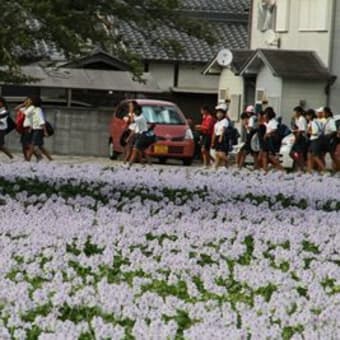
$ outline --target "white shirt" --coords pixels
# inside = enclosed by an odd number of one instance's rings
[[[253,116],[250,116],[248,123],[248,129],[255,129],[257,124],[257,117],[255,115],[251,115]]]
[[[23,110],[24,116],[25,114],[25,119],[23,125],[25,127],[30,127],[35,130],[39,130],[43,129],[42,127],[45,123],[45,121],[42,109],[38,107],[31,106]]]
[[[329,118],[328,118],[324,125],[324,131],[325,135],[328,135],[333,133],[337,131],[335,120],[335,119],[331,117]]]
[[[135,130],[134,130],[136,134],[139,134],[147,131],[148,129],[147,121],[146,120],[142,114],[141,115],[137,117],[136,116],[134,120],[135,124]]]
[[[274,118],[269,121],[270,122],[265,123],[266,129],[266,133],[270,133],[276,130],[277,130],[278,126],[278,123],[276,119]]]
[[[228,127],[229,126],[229,122],[228,119],[225,118],[215,123],[214,128],[214,132],[216,136],[220,136],[223,135],[224,131],[224,129]]]
[[[295,120],[295,124],[297,128],[300,132],[306,132],[307,130],[307,121],[304,116],[301,116]]]
[[[7,113],[7,115],[3,118],[0,119],[0,130],[6,130],[8,126],[7,125],[8,112],[7,111],[4,107],[0,109],[0,115],[3,115]]]
[[[310,140],[315,140],[319,139],[320,135],[322,134],[323,128],[322,123],[317,119],[313,119],[315,120],[311,121],[309,127],[310,125],[311,133]]]

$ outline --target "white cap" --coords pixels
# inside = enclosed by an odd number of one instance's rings
[[[228,111],[228,107],[226,103],[222,103],[218,104],[215,108],[216,110],[220,110],[226,112]]]
[[[317,112],[324,112],[324,107],[321,107],[315,110]]]

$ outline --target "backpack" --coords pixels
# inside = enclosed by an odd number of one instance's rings
[[[239,132],[238,131],[236,127],[235,129],[233,122],[228,119],[229,124],[227,128],[225,130],[225,137],[227,138],[229,145],[229,150],[230,152],[233,148],[233,146],[238,144],[238,140],[240,136]]]
[[[17,126],[13,119],[8,114],[7,120],[7,124],[6,135],[13,131]]]
[[[46,120],[45,125],[46,129],[47,137],[49,137],[53,135],[54,135],[55,132],[54,129],[51,124],[47,121]]]
[[[24,125],[25,116],[23,112],[22,111],[18,111],[15,119],[16,129],[16,130],[19,134],[23,134],[24,132],[24,128],[23,123]]]

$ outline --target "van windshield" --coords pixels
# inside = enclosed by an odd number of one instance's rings
[[[142,109],[143,116],[144,116],[148,123],[153,123],[165,125],[185,125],[185,122],[183,118],[174,106],[143,106]]]

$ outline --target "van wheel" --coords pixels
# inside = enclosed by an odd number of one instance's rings
[[[111,138],[109,141],[109,158],[112,160],[116,160],[118,156],[118,153],[114,150],[114,146]]]
[[[167,160],[167,158],[165,157],[159,157],[159,159],[158,159],[160,164],[166,164]]]
[[[193,162],[193,159],[191,158],[186,158],[182,160],[184,166],[191,166]]]

